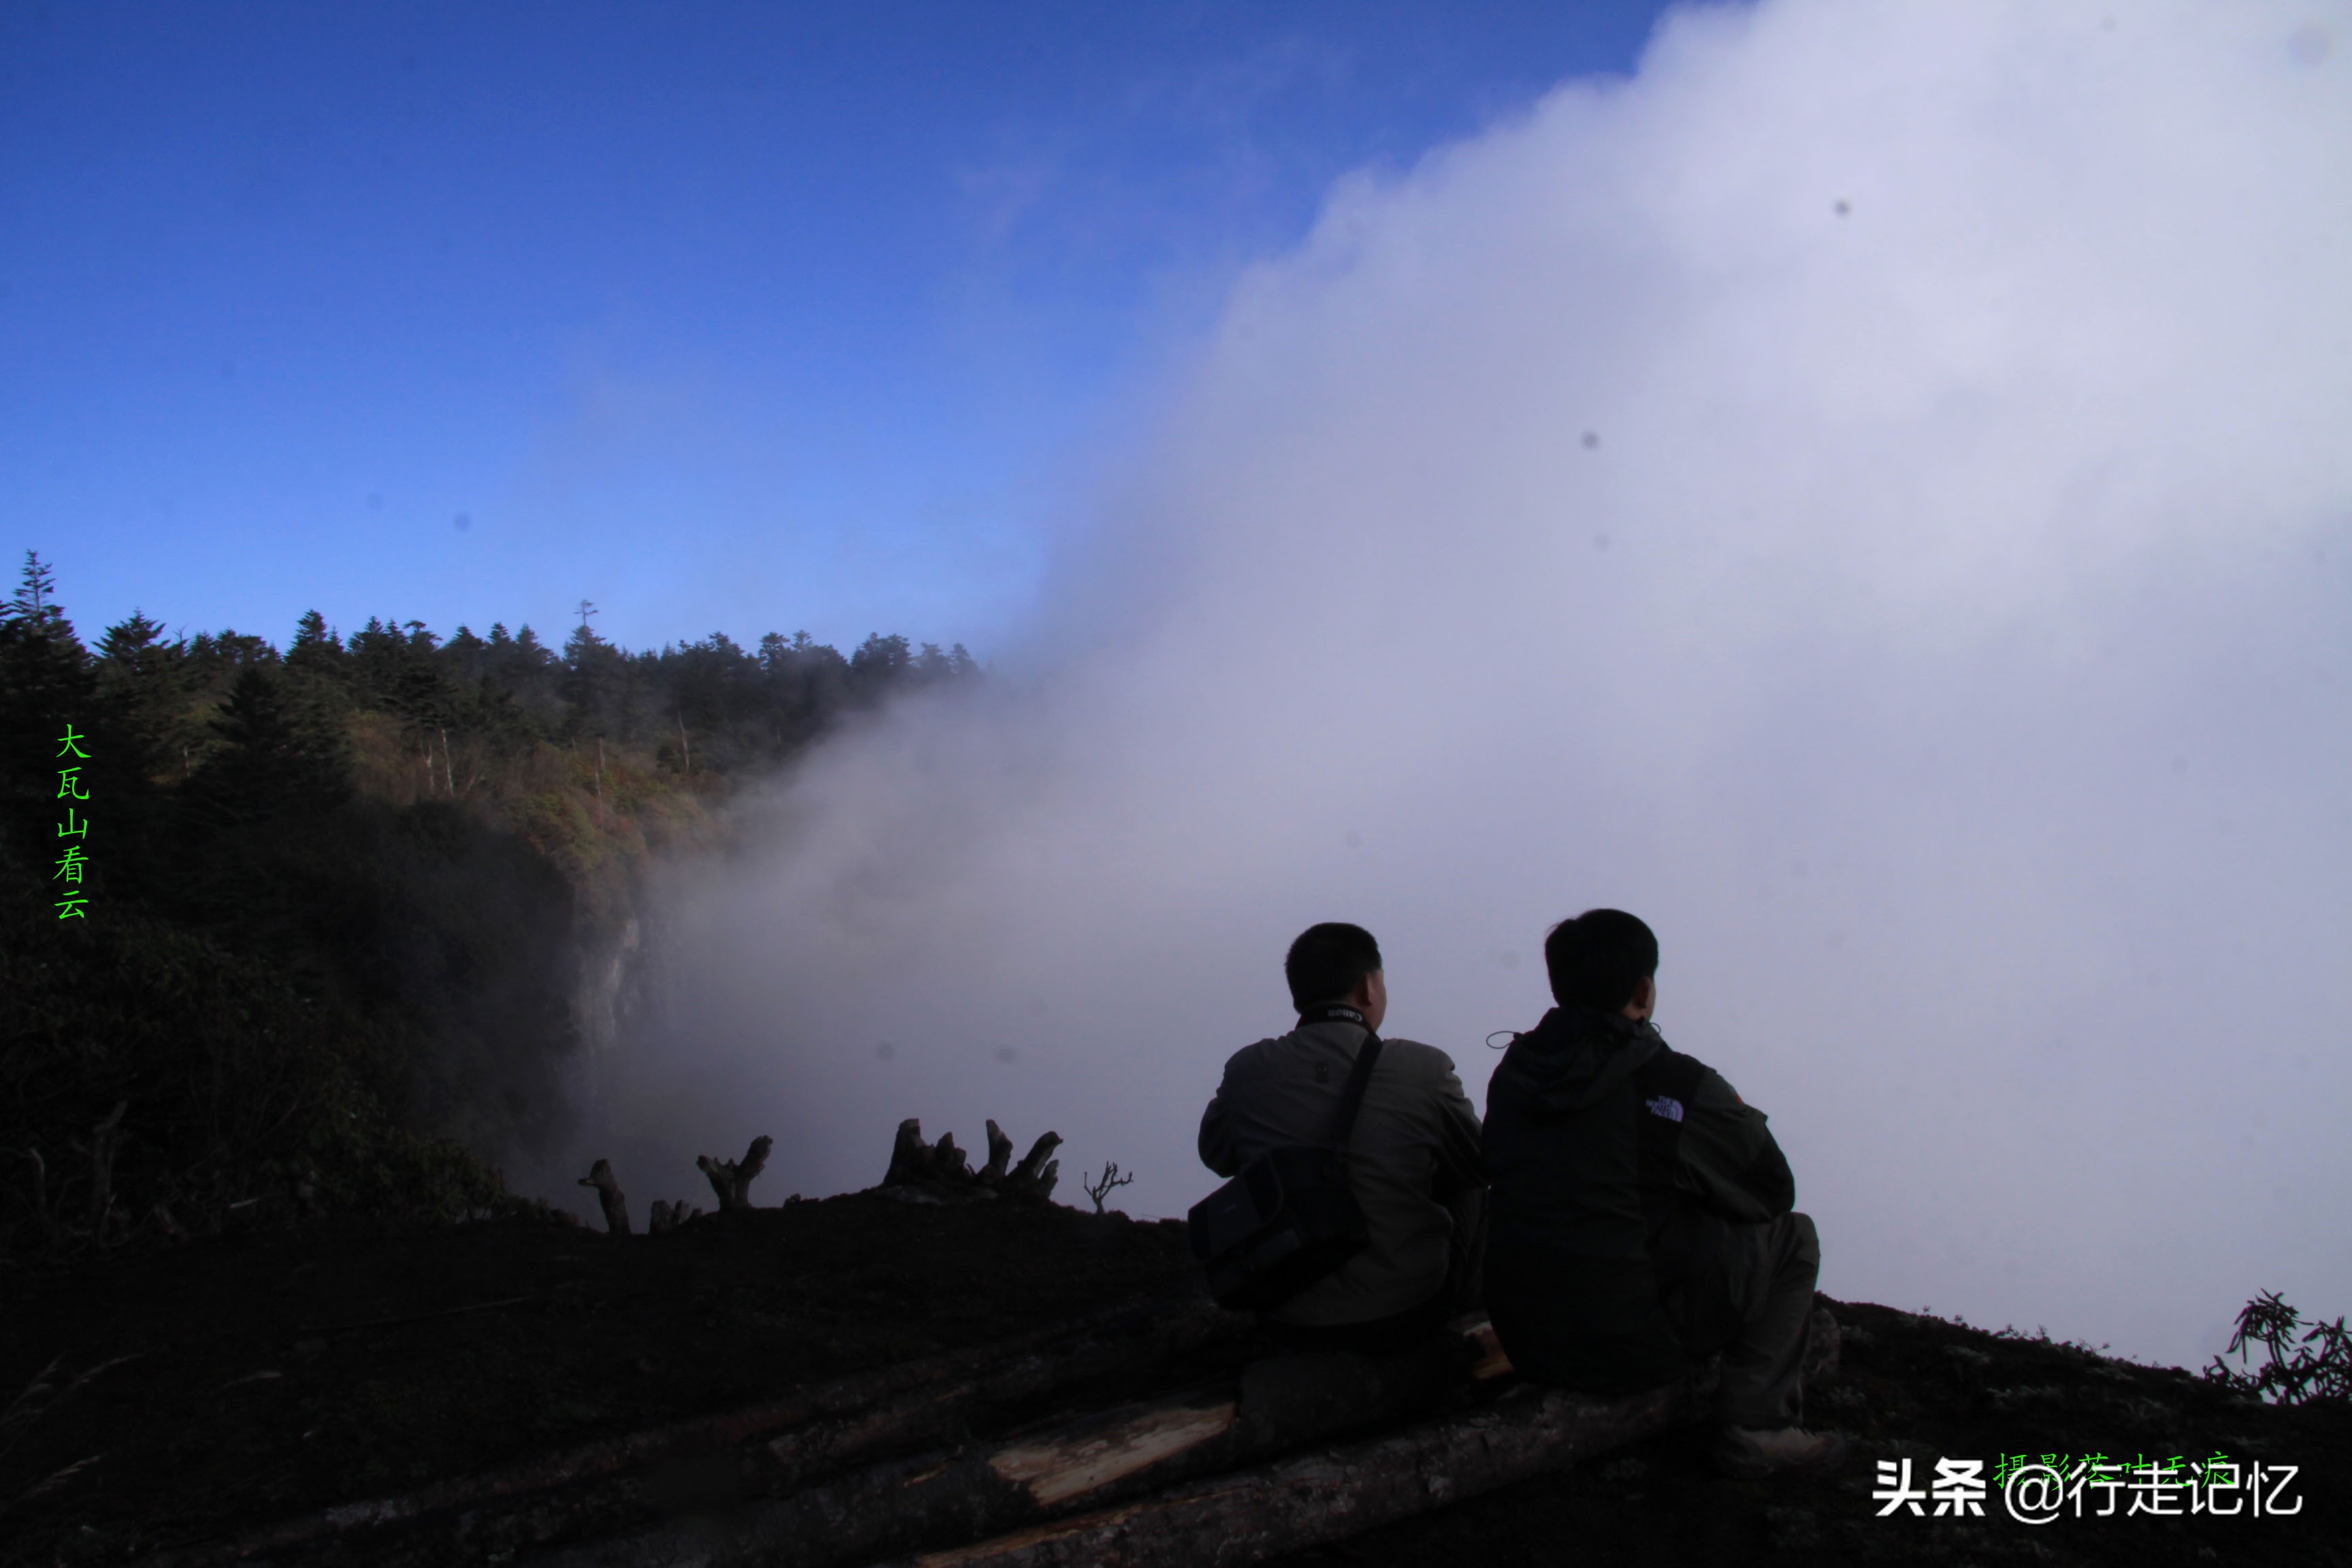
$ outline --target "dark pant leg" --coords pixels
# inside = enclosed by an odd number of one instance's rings
[[[1449,1240],[1450,1257],[1445,1293],[1454,1311],[1464,1311],[1485,1306],[1484,1267],[1487,1236],[1487,1191],[1482,1186],[1467,1188],[1444,1201],[1454,1223]]]
[[[1723,1352],[1717,1412],[1726,1425],[1761,1429],[1798,1425],[1801,1419],[1801,1371],[1806,1351],[1820,1257],[1817,1232],[1809,1215],[1793,1212],[1761,1225],[1723,1225],[1661,1294],[1666,1311],[1694,1355]]]

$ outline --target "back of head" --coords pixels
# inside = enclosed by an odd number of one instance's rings
[[[1547,936],[1544,952],[1553,998],[1563,1006],[1582,1006],[1604,1013],[1617,1013],[1635,998],[1643,981],[1655,976],[1659,948],[1652,930],[1637,917],[1617,910],[1595,909],[1556,925]]]
[[[1293,942],[1286,959],[1285,973],[1295,1007],[1302,1011],[1317,1004],[1347,998],[1362,977],[1384,968],[1375,939],[1363,927],[1343,922],[1327,922],[1311,926]]]

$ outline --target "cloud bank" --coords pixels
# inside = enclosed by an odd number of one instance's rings
[[[1093,490],[1036,634],[974,702],[915,701],[829,748],[768,803],[740,862],[680,876],[665,906],[663,1007],[596,1067],[604,1136],[674,1157],[775,1134],[772,1200],[872,1184],[902,1115],[976,1144],[982,1119],[1066,1134],[1064,1192],[1107,1157],[1137,1173],[1130,1212],[1177,1215],[1214,1184],[1192,1152],[1197,1117],[1231,1051],[1286,1026],[1280,953],[1314,920],[1365,922],[1388,953],[1393,1034],[1441,1046],[1483,1101],[1489,1030],[1528,1027],[1548,1004],[1538,949],[1549,923],[1593,904],[1633,909],[1662,935],[1661,1027],[1769,1112],[1825,1241],[1825,1289],[2195,1361],[2258,1287],[2331,1314],[2352,1306],[2352,1148],[2338,1135],[2352,1081],[2352,9],[1778,0],[1672,14],[1630,80],[1567,83],[1517,119],[1395,174],[1343,181],[1306,243],[1244,275],[1147,447]]]

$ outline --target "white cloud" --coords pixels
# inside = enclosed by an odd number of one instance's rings
[[[819,757],[778,803],[773,852],[678,903],[671,1030],[617,1066],[667,1099],[614,1098],[650,1136],[710,1146],[776,1133],[779,1194],[870,1184],[902,1114],[975,1143],[982,1118],[1068,1136],[1067,1171],[1118,1158],[1136,1212],[1179,1213],[1211,1184],[1190,1143],[1224,1056],[1284,1024],[1280,952],[1312,920],[1362,920],[1388,950],[1397,1032],[1448,1048],[1482,1099],[1488,1029],[1528,1026],[1546,1005],[1537,949],[1548,922],[1596,903],[1633,908],[1662,933],[1662,1026],[1771,1112],[1824,1237],[1826,1289],[2192,1359],[2258,1287],[2332,1314],[2352,1305],[2343,1043],[2352,1009],[2352,52],[2347,7],[1815,3],[1675,14],[1629,83],[1563,86],[1528,114],[1392,178],[1343,182],[1309,241],[1245,277],[1150,453],[1105,495],[1029,655],[979,704],[913,704]]]

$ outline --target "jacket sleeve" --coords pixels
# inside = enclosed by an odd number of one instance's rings
[[[1681,1184],[1708,1211],[1737,1223],[1759,1224],[1790,1211],[1794,1205],[1794,1184],[1790,1168],[1769,1130],[1765,1113],[1743,1102],[1721,1075],[1710,1070],[1700,1079],[1678,1142],[1682,1167]]]
[[[1226,1090],[1231,1087],[1233,1073],[1230,1061],[1219,1088],[1204,1110],[1198,1136],[1198,1151],[1202,1163],[1214,1173],[1223,1177],[1234,1176],[1239,1171],[1241,1163],[1233,1142],[1230,1110],[1226,1100]]]
[[[1486,1184],[1482,1148],[1483,1137],[1480,1119],[1468,1100],[1450,1058],[1435,1052],[1440,1068],[1433,1086],[1438,1128],[1434,1176],[1435,1194],[1442,1198]]]

